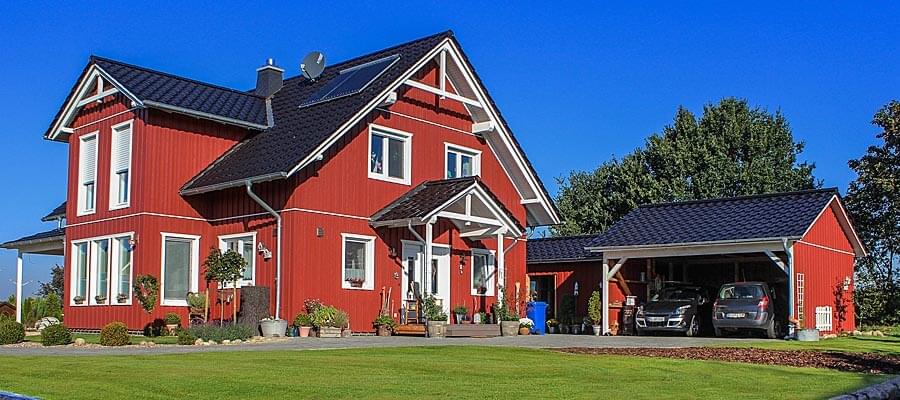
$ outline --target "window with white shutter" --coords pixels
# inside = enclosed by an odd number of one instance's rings
[[[95,132],[81,137],[79,143],[79,169],[78,206],[77,215],[83,215],[94,213],[96,206],[96,188],[98,134]]]
[[[111,174],[110,181],[110,210],[129,207],[130,201],[131,173],[130,175],[132,148],[132,121],[114,126],[112,129],[112,137],[110,169]]]

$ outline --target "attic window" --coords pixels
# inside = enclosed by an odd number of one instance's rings
[[[399,59],[399,55],[394,55],[383,58],[359,65],[342,70],[322,87],[318,90],[304,102],[299,107],[305,107],[361,92]]]

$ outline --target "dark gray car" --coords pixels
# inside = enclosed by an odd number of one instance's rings
[[[701,286],[676,284],[663,289],[652,297],[650,301],[638,308],[635,317],[635,324],[638,335],[643,335],[653,332],[671,332],[682,333],[688,336],[696,336],[700,334],[701,328],[709,326],[709,317],[711,312],[709,290]]]
[[[776,314],[776,309],[774,300],[775,294],[765,282],[742,282],[725,284],[720,289],[716,300],[713,306],[713,326],[716,337],[722,336],[725,331],[750,330],[762,331],[769,338],[776,338],[781,328],[779,323],[780,319]]]

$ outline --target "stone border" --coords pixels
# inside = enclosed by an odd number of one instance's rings
[[[900,399],[900,376],[890,379],[890,380],[861,389],[852,393],[834,397],[830,400],[891,400]]]

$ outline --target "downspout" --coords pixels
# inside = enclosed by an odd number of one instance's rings
[[[276,267],[275,288],[276,292],[275,319],[280,319],[281,297],[281,283],[282,261],[282,216],[253,192],[252,188],[253,182],[249,180],[245,182],[247,195],[274,217],[276,221]]]

